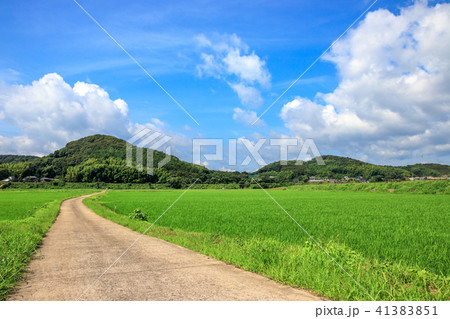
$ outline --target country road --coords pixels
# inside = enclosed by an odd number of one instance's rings
[[[242,270],[217,260],[150,236],[142,236],[138,242],[98,281],[79,300],[325,300],[307,291],[284,286],[262,276]],[[45,238],[39,252],[30,263],[26,279],[10,296],[9,300],[75,300],[138,238],[140,234],[100,217],[82,203],[83,199],[92,195],[87,195],[63,201],[59,216]]]

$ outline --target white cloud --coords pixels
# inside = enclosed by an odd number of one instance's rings
[[[265,66],[265,61],[261,60],[259,56],[258,56],[253,52],[247,55],[241,55],[240,49],[236,48],[228,51],[226,56],[222,60],[226,68],[226,71],[230,74],[234,74],[244,82],[251,84],[258,83],[263,86],[267,86],[270,85],[270,75]]]
[[[217,63],[215,56],[211,54],[202,53],[201,56],[203,63],[202,65],[197,66],[197,70],[198,70],[200,76],[201,76],[205,75],[214,77],[218,79],[219,79],[223,69],[221,65]]]
[[[270,87],[271,76],[266,67],[266,62],[253,52],[249,53],[248,47],[236,34],[220,36],[214,43],[204,35],[200,34],[195,39],[200,47],[209,51],[209,53],[202,52],[201,57],[203,64],[196,66],[200,76],[204,75],[213,76],[218,78],[234,76],[238,80],[247,84],[259,84],[264,87]]]
[[[386,10],[371,11],[358,27],[350,31],[347,37],[337,43],[325,59],[334,63],[338,69],[341,80],[338,86],[331,94],[317,94],[315,101],[299,97],[284,105],[280,114],[286,125],[294,135],[314,138],[319,148],[331,150],[338,150],[344,153],[362,153],[370,160],[403,159],[415,157],[420,153],[448,156],[448,137],[450,133],[450,38],[450,4],[438,4],[430,8],[424,2],[418,2],[411,6],[403,9],[398,16]]]
[[[242,105],[249,107],[260,107],[263,103],[263,99],[260,92],[261,89],[268,89],[271,85],[271,75],[267,69],[266,62],[253,52],[249,52],[249,48],[236,34],[219,36],[213,42],[202,34],[195,37],[200,48],[205,51],[201,53],[202,64],[198,65],[197,68],[200,76],[209,76],[226,81],[231,88],[237,93]]]
[[[15,153],[44,154],[53,151],[57,147],[61,147],[68,141],[84,136],[101,132],[107,134],[112,134],[120,136],[124,136],[128,131],[130,123],[127,117],[128,109],[127,104],[121,99],[111,100],[108,94],[105,90],[94,84],[78,82],[72,87],[64,81],[62,77],[55,73],[45,75],[45,76],[29,85],[3,85],[0,89],[0,110],[3,120],[19,129],[24,135],[10,138],[6,137],[1,137],[0,147],[1,153],[11,152]]]
[[[260,92],[256,88],[240,83],[229,83],[230,87],[237,93],[239,98],[244,106],[253,107],[260,107],[263,103],[263,99],[261,96]]]
[[[257,113],[253,111],[244,110],[240,108],[234,108],[234,112],[233,117],[234,120],[243,124],[250,126],[257,120]],[[263,120],[259,120],[259,121],[255,123],[255,126],[262,126],[266,124]]]
[[[53,73],[44,76],[30,85],[0,85],[0,120],[5,122],[19,130],[21,135],[10,137],[0,136],[0,153],[46,155],[63,146],[68,142],[86,136],[94,134],[107,134],[122,138],[127,139],[135,132],[145,127],[162,132],[172,137],[170,143],[175,155],[180,156],[189,154],[190,140],[184,135],[168,131],[165,123],[155,117],[146,124],[134,123],[128,118],[128,107],[126,102],[121,99],[112,100],[107,92],[97,85],[81,82],[77,82],[72,88],[59,74]]]

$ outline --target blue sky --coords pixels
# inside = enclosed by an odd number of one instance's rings
[[[186,160],[191,156],[187,150],[190,139],[196,137],[229,139],[284,136],[315,139],[321,153],[344,155],[378,163],[398,164],[418,162],[420,153],[429,161],[448,163],[450,150],[446,136],[427,134],[427,130],[438,125],[448,130],[448,96],[411,106],[412,109],[430,110],[428,123],[413,130],[410,125],[394,125],[388,121],[413,122],[417,120],[408,117],[409,109],[392,107],[394,97],[405,90],[400,88],[363,112],[347,106],[359,102],[354,90],[342,93],[345,84],[372,72],[368,68],[355,75],[346,69],[346,64],[354,65],[362,46],[353,42],[350,33],[342,38],[342,50],[322,59],[262,117],[263,122],[253,126],[241,119],[245,113],[249,119],[262,113],[355,19],[371,5],[374,1],[169,1],[78,1],[201,125],[193,122],[73,1],[48,1],[1,2],[0,7],[0,41],[2,49],[0,53],[0,139],[0,153],[46,154],[71,139],[96,132],[112,134],[127,139],[133,130],[146,125],[177,137],[175,144],[176,154]],[[444,72],[447,63],[445,51],[436,57],[423,50],[415,50],[414,65],[399,65],[403,57],[391,42],[380,44],[376,28],[388,30],[391,17],[403,18],[405,31],[395,24],[399,35],[411,31],[410,38],[420,44],[421,27],[426,18],[447,11],[447,1],[380,1],[369,10],[380,15],[363,25],[367,16],[354,26],[354,38],[366,31],[368,45],[393,48],[391,65],[398,66],[400,74],[412,74],[428,61],[438,61],[433,72]],[[99,114],[96,121],[92,115],[78,115],[71,119],[72,110],[61,107],[72,103],[68,96],[56,101],[63,93],[50,91],[45,83],[35,88],[32,81],[38,81],[48,74],[55,74],[61,77],[54,81],[72,86],[79,82],[95,85],[110,96],[102,107],[109,108],[118,99],[125,101],[127,110],[117,114],[125,119],[115,122]],[[333,125],[347,126],[348,121],[361,124],[358,130],[341,132],[327,120],[327,104],[332,106]],[[13,109],[34,112],[40,130],[11,113]],[[43,131],[45,125],[61,119],[54,112],[68,112],[62,117],[72,129],[61,126]],[[388,65],[381,65],[375,79],[390,81]],[[76,99],[87,113],[104,99],[84,104]],[[56,107],[52,110],[33,106],[50,99]],[[372,66],[386,61],[373,56]],[[390,111],[390,117],[378,117],[385,109]],[[422,143],[411,143],[418,136],[424,137]],[[215,163],[212,168],[228,167],[223,163]],[[433,110],[433,102],[445,106]],[[114,118],[114,112],[108,110],[103,113]],[[211,57],[212,63],[206,66],[205,57]],[[367,92],[367,97],[377,96],[376,92]],[[373,125],[385,120],[386,126]],[[363,136],[367,131],[373,132],[372,136]],[[421,88],[409,87],[415,93]],[[427,28],[424,32],[438,32]],[[129,126],[119,130],[118,125]],[[431,77],[423,80],[432,83]]]

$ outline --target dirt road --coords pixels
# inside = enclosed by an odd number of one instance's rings
[[[323,300],[307,291],[284,286],[262,276],[251,273],[173,244],[148,236],[144,236],[79,300]],[[103,218],[97,215],[81,202],[86,196],[63,201],[60,214],[44,240],[40,251],[30,264],[26,282],[18,287],[14,294],[10,295],[10,300],[76,300],[136,239],[140,234]]]

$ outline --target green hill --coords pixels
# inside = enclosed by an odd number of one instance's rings
[[[0,155],[0,164],[3,163],[15,163],[20,162],[27,161],[38,158],[37,156],[23,155]]]
[[[169,162],[162,169],[155,168],[154,175],[147,175],[146,170],[147,149],[143,149],[143,157],[144,171],[139,171],[126,165],[126,141],[112,136],[102,135],[93,135],[70,142],[64,147],[47,156],[40,158],[33,158],[26,161],[15,163],[0,164],[0,177],[12,175],[20,179],[26,176],[48,177],[61,179],[71,182],[101,182],[124,183],[172,183],[177,186],[203,176],[209,172],[206,168],[179,160],[176,156],[172,156]],[[167,155],[158,151],[153,152],[154,168]]]
[[[147,150],[143,149],[143,171],[137,170],[135,165],[131,167],[126,166],[126,141],[112,136],[98,134],[86,137],[70,142],[64,147],[47,156],[39,158],[32,156],[0,155],[4,162],[0,162],[0,180],[12,175],[20,180],[26,176],[31,176],[56,178],[62,181],[73,182],[139,183],[155,183],[166,184],[172,187],[177,188],[188,185],[197,178],[204,184],[230,184],[250,186],[252,180],[248,178],[248,173],[213,171],[201,166],[186,162],[172,155],[169,162],[160,169],[156,168],[158,163],[167,156],[162,152],[153,151],[153,159],[154,175],[149,175],[146,171]],[[341,179],[347,178],[373,181],[402,180],[412,176],[440,176],[450,173],[450,166],[437,164],[418,164],[398,167],[376,165],[345,157],[327,155],[322,157],[326,165],[322,166],[317,164],[316,160],[307,161],[300,165],[296,165],[295,161],[289,161],[286,166],[277,161],[261,168],[251,177],[256,177],[261,184],[282,185],[298,180],[305,182],[311,177],[333,179]]]
[[[351,158],[329,155],[322,156],[326,165],[319,165],[315,159],[305,162],[301,165],[296,165],[296,161],[288,161],[286,165],[282,165],[281,162],[274,162],[263,167],[256,172],[260,175],[265,176],[275,173],[286,172],[292,172],[291,178],[305,179],[313,176],[317,178],[340,179],[345,177],[352,178],[356,178],[374,181],[394,180],[417,176],[441,176],[450,173],[450,166],[438,164],[419,164],[404,166],[388,166],[376,165],[357,160]]]
[[[450,166],[448,165],[436,164],[430,163],[426,163],[424,164],[417,164],[404,166],[400,167],[402,168],[409,171],[415,176],[435,176],[450,175]]]
[[[68,143],[65,147],[49,155],[48,158],[52,158],[54,160],[59,158],[63,159],[67,166],[72,166],[81,164],[94,159],[101,161],[115,159],[124,161],[123,164],[125,164],[126,154],[126,141],[112,136],[98,134],[79,139]],[[164,166],[164,170],[173,170],[181,172],[198,172],[207,170],[206,168],[179,160],[176,156],[171,156],[170,162]],[[166,154],[157,150],[153,150],[153,166],[156,167],[161,160],[165,158]],[[146,167],[147,149],[143,149],[143,163]],[[135,155],[132,160],[135,162]]]

